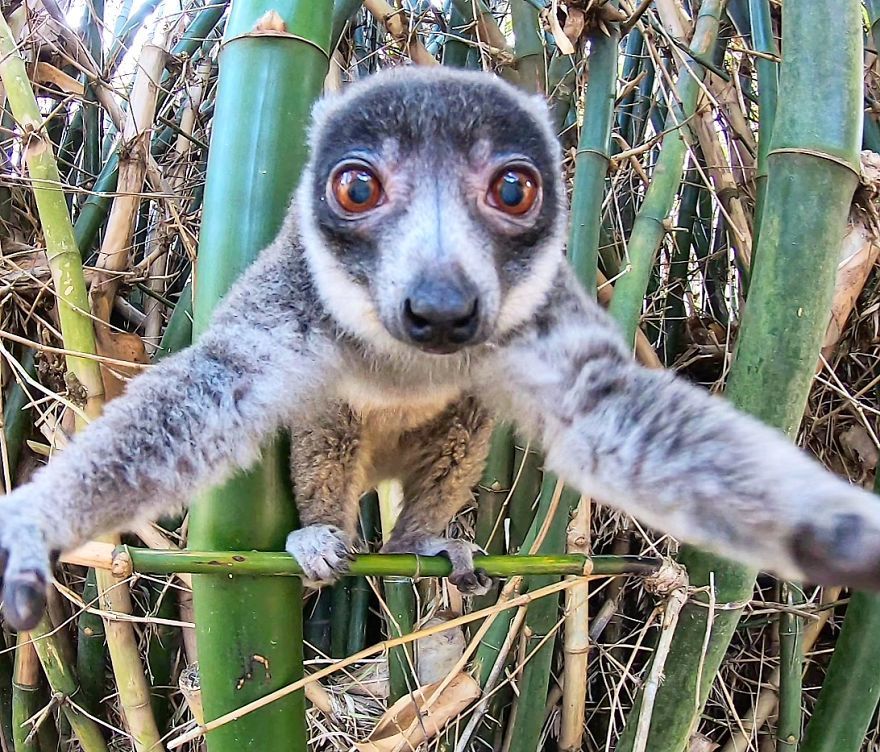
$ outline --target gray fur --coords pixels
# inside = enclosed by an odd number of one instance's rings
[[[485,583],[472,573],[471,547],[441,539],[448,519],[468,498],[486,452],[492,414],[508,419],[547,450],[547,465],[573,486],[682,539],[787,577],[880,588],[880,508],[872,496],[831,476],[775,432],[666,372],[645,371],[635,364],[611,321],[581,290],[561,255],[565,225],[558,147],[539,101],[485,75],[440,70],[381,73],[318,107],[311,139],[313,154],[282,232],[228,295],[199,343],[142,375],[30,483],[0,502],[0,546],[8,555],[4,596],[9,621],[20,627],[32,626],[48,572],[48,554],[172,509],[256,460],[261,445],[281,426],[293,426],[293,467],[305,532],[292,534],[288,546],[315,580],[324,581],[342,572],[354,534],[357,495],[381,476],[404,475],[407,505],[387,550],[448,551],[462,586],[478,591]],[[412,279],[446,269],[465,275],[480,291],[480,330],[473,344],[449,355],[430,355],[406,342],[395,321]],[[352,151],[371,160],[388,188],[388,201],[367,218],[345,224],[327,213],[325,187],[330,169]],[[529,160],[542,176],[543,200],[535,214],[515,221],[495,215],[480,202],[493,168],[512,158]]]

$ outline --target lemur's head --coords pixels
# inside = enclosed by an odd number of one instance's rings
[[[343,327],[382,349],[399,349],[401,344],[442,355],[490,341],[528,319],[546,296],[560,263],[565,214],[559,148],[543,103],[488,74],[410,67],[377,74],[316,105],[311,133],[311,157],[296,196],[300,226],[310,267],[322,298]]]

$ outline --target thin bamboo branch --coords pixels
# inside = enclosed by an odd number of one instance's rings
[[[163,550],[147,549],[93,542],[61,556],[61,561],[113,571],[117,578],[129,577],[133,572],[157,574],[187,573],[194,574],[228,574],[258,576],[299,576],[303,571],[287,552]],[[521,574],[592,576],[613,576],[625,574],[647,575],[655,572],[662,561],[652,557],[599,555],[593,557],[573,555],[558,555],[474,556],[475,565],[491,576],[503,577]],[[453,569],[447,557],[428,557],[409,554],[367,554],[355,556],[348,573],[353,576],[447,577]]]

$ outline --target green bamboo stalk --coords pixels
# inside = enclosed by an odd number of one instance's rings
[[[12,727],[14,752],[40,752],[37,737],[31,734],[31,727],[25,723],[29,719],[39,710],[40,704],[41,675],[38,657],[32,646],[28,642],[26,633],[18,634],[14,667],[12,693]]]
[[[37,738],[41,752],[57,752],[60,748],[62,738],[67,744],[71,737],[71,726],[62,712],[57,724],[51,721],[55,720],[50,716],[37,727]],[[46,708],[50,702],[50,696],[49,687],[43,683],[40,688],[40,708]]]
[[[686,150],[686,122],[694,113],[704,69],[693,57],[685,57],[676,82],[677,104],[669,109],[665,123],[666,135],[644,200],[634,223],[628,246],[629,268],[616,284],[613,298],[609,309],[620,324],[628,342],[633,344],[645,293],[657,250],[667,230],[666,222],[682,179]],[[703,56],[711,52],[717,36],[722,4],[720,0],[708,0],[701,5],[690,47],[692,53]]]
[[[547,639],[559,620],[559,596],[542,598],[528,607],[525,623],[526,643],[526,655],[530,657],[521,675],[515,717],[510,735],[510,752],[530,752],[539,749],[541,732],[545,721],[544,707],[546,702],[555,643],[555,638]],[[565,549],[566,534],[571,512],[578,504],[580,497],[578,493],[566,488],[562,492],[556,512],[539,551],[550,553]],[[528,577],[526,591],[534,591],[558,581],[558,576],[545,575]],[[557,477],[547,473],[542,488],[542,496],[551,499],[556,489]]]
[[[295,560],[285,552],[168,550],[140,548],[124,545],[116,548],[114,557],[126,556],[135,572],[147,574],[171,574],[175,573],[208,574],[216,576],[293,577],[302,575],[302,570]],[[653,557],[600,555],[590,557],[574,554],[552,554],[554,555],[474,556],[475,565],[493,577],[507,577],[518,575],[593,575],[611,576],[627,574],[649,574],[655,572],[661,561]],[[363,554],[355,556],[349,570],[350,576],[448,577],[453,569],[448,558],[441,556],[419,556],[411,554]],[[538,516],[545,511],[549,501],[542,496],[542,503],[538,510]],[[524,551],[535,534],[534,528],[524,546]],[[544,521],[541,517],[537,527]]]
[[[699,182],[699,174],[693,168],[688,171],[679,206],[674,250],[669,269],[669,283],[667,289],[663,354],[664,364],[669,368],[683,349],[686,324],[686,308],[684,303],[686,291],[691,247],[694,239],[694,225],[697,218],[697,209],[700,192],[706,190]]]
[[[133,38],[146,20],[160,4],[161,0],[147,0],[140,4],[134,13],[121,12],[117,20],[113,43],[107,56],[107,67],[111,73],[116,70],[129,50]]]
[[[82,139],[82,170],[86,177],[97,176],[101,168],[101,119],[96,97],[86,74],[81,74],[80,80],[87,85],[86,96],[78,113],[81,119]],[[86,45],[99,70],[103,68],[103,57],[102,34],[104,14],[104,0],[89,2],[85,24]]]
[[[331,608],[332,592],[328,587],[316,592],[311,611],[306,611],[304,618],[304,634],[306,657],[310,658],[323,657],[331,655]]]
[[[388,638],[400,637],[412,631],[415,618],[415,601],[412,581],[404,576],[394,575],[383,578],[384,602],[384,616]],[[389,704],[406,695],[414,685],[411,668],[413,664],[412,645],[406,644],[391,649],[388,654],[389,688]],[[382,540],[386,543],[390,538],[398,517],[403,494],[402,486],[398,480],[390,480],[379,483],[377,492]]]
[[[514,447],[513,485],[509,505],[510,531],[510,550],[515,551],[522,546],[534,519],[535,513],[534,507],[540,492],[542,475],[541,465],[542,459],[535,447],[527,444],[519,437],[514,437]]]
[[[490,448],[482,478],[478,490],[477,516],[475,526],[475,543],[488,553],[498,555],[505,551],[505,536],[504,519],[513,476],[513,430],[509,424],[497,425],[493,433]],[[484,595],[475,597],[473,603],[474,610],[479,610],[488,606],[497,599],[498,589],[497,583]]]
[[[367,625],[369,617],[369,606],[372,590],[365,576],[352,577],[351,608],[351,617],[349,625],[346,654],[350,655],[363,649],[366,643]],[[370,492],[362,497],[360,501],[360,520],[362,536],[366,546],[377,534],[379,514],[378,507],[378,498],[376,492]]]
[[[0,657],[0,747],[6,752],[14,752],[14,738],[12,718],[13,706],[14,664],[14,656],[7,648],[5,640],[0,637],[0,648],[4,649]]]
[[[786,53],[781,65],[778,110],[768,161],[769,173],[765,215],[762,220],[760,246],[727,393],[733,404],[794,436],[801,419],[826,326],[839,251],[858,174],[860,137],[862,42],[859,3],[854,0],[829,5],[819,0],[804,0],[783,5]],[[751,597],[755,571],[686,547],[679,560],[687,566],[691,584],[700,589],[714,583],[716,607],[712,624],[707,624],[706,595],[697,595],[704,603],[684,607],[666,664],[665,680],[657,694],[647,750],[651,752],[681,752],[696,723],[742,610],[726,605],[745,602]],[[617,749],[630,752],[636,723],[632,714]]]
[[[207,174],[194,306],[196,335],[205,330],[215,305],[236,278],[275,236],[286,212],[290,196],[307,156],[305,133],[312,103],[320,93],[328,67],[332,11],[331,0],[243,0],[234,4],[226,25]],[[300,581],[229,576],[197,577],[193,582],[204,716],[210,720],[302,677],[302,609]],[[287,455],[281,441],[265,449],[260,466],[203,495],[191,508],[189,541],[192,548],[247,549],[281,549],[294,521],[294,508],[289,487]],[[302,692],[298,692],[210,734],[210,752],[304,750],[307,742]],[[250,34],[271,11],[285,22],[286,35],[254,35]]]
[[[160,622],[152,626],[147,649],[147,663],[151,680],[152,708],[157,727],[161,730],[167,729],[173,716],[171,697],[176,688],[172,683],[174,668],[181,642],[181,630],[169,624]],[[162,582],[151,580],[146,583],[150,604],[150,615],[162,620],[180,620],[180,614],[174,589],[169,588]]]
[[[3,421],[2,428],[5,440],[9,472],[13,475],[17,467],[26,438],[31,429],[33,422],[31,411],[26,407],[30,400],[26,392],[17,380],[9,385],[7,392],[4,396],[3,407]],[[27,349],[21,359],[21,366],[30,377],[36,378],[35,350]]]
[[[26,634],[33,644],[53,691],[59,693],[64,697],[75,698],[80,690],[79,683],[73,668],[66,660],[58,638],[53,632],[53,627],[45,616],[35,629]],[[100,726],[76,707],[73,703],[63,702],[61,707],[78,740],[83,752],[108,752]]]
[[[78,619],[77,662],[77,673],[80,679],[80,694],[77,701],[91,715],[100,717],[100,703],[105,693],[106,666],[107,652],[106,637],[103,620],[100,615],[83,610]],[[84,603],[93,607],[98,607],[98,591],[94,569],[90,569],[87,574],[82,595]]]
[[[869,29],[874,46],[876,50],[880,50],[880,0],[865,0],[865,5],[868,13],[869,23]]]
[[[626,84],[634,80],[638,75],[644,53],[644,37],[640,29],[635,26],[626,37],[621,75],[621,81]],[[618,130],[625,140],[632,146],[633,142],[633,112],[637,93],[637,89],[631,89],[621,100],[617,108],[617,126]],[[590,85],[594,82],[591,76]]]
[[[346,656],[350,616],[350,606],[351,584],[350,578],[346,577],[335,583],[331,589],[331,609],[330,614],[331,618],[330,627],[331,641],[330,656],[336,658]]]
[[[642,72],[644,76],[639,84],[631,118],[632,122],[632,140],[629,142],[633,145],[640,143],[643,139],[653,101],[653,93],[655,82],[655,67],[653,59],[648,56],[642,62]]]
[[[544,46],[540,31],[540,12],[526,0],[510,0],[510,6],[515,42],[516,67],[518,74],[518,83],[521,88],[534,93],[544,93],[547,89],[546,64],[544,57]]]
[[[590,34],[589,82],[584,102],[585,114],[577,151],[571,207],[570,231],[568,249],[569,260],[588,294],[595,296],[598,264],[598,252],[605,181],[609,165],[611,125],[613,116],[617,75],[617,51],[619,39],[619,28],[613,24],[608,35],[598,29]]]
[[[866,733],[874,716],[880,697],[880,641],[877,636],[880,625],[880,598],[877,594],[856,592],[850,598],[841,632],[837,639],[818,699],[806,729],[801,752],[857,752],[863,748]],[[880,473],[875,478],[874,492],[880,495]]]
[[[475,526],[475,543],[488,553],[499,555],[504,551],[505,535],[503,522],[504,506],[508,498],[513,477],[513,434],[511,425],[503,424],[495,427],[484,471],[478,490],[477,516]]]
[[[154,357],[158,359],[188,347],[192,340],[193,303],[192,284],[191,280],[186,283],[180,294],[160,340],[160,345]]]
[[[801,738],[802,722],[803,632],[804,618],[788,610],[781,613],[779,623],[780,657],[780,677],[778,713],[776,735],[776,752],[797,752]],[[792,610],[804,603],[804,595],[800,587],[792,583],[782,583],[781,592],[783,603]]]
[[[758,150],[755,179],[756,199],[754,217],[753,247],[758,248],[760,226],[766,194],[767,174],[767,156],[769,152],[775,117],[778,95],[778,66],[775,61],[762,57],[755,57],[755,64],[758,77],[759,114],[758,127]],[[773,31],[769,0],[748,0],[751,30],[754,47],[757,51],[772,55],[779,55]]]
[[[389,638],[393,639],[413,632],[416,603],[413,580],[407,577],[393,576],[384,578],[385,600],[388,610],[386,617]],[[412,644],[406,644],[389,649],[388,654],[389,684],[388,705],[405,696],[417,686],[412,670],[413,664],[413,655]]]

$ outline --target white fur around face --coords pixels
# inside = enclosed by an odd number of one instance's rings
[[[380,319],[378,311],[367,289],[353,281],[338,259],[328,252],[314,223],[314,219],[308,208],[311,202],[307,192],[310,176],[306,173],[301,181],[297,194],[296,208],[299,213],[299,225],[308,266],[319,295],[327,310],[333,312],[333,316],[343,329],[381,351],[394,355],[406,355],[406,351],[411,349],[394,339],[387,331]]]
[[[498,334],[504,334],[529,320],[544,302],[558,275],[560,266],[565,260],[556,244],[551,242],[533,264],[531,272],[527,277],[510,289],[504,299],[497,321]]]

